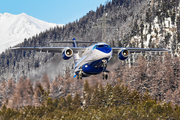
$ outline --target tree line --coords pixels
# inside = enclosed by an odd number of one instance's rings
[[[0,119],[30,119],[34,120],[38,119],[158,119],[156,118],[163,119],[180,119],[180,107],[177,105],[173,105],[171,102],[167,103],[163,103],[163,101],[157,101],[157,99],[152,99],[147,89],[143,95],[141,95],[135,90],[129,90],[128,87],[123,85],[122,82],[114,86],[108,84],[103,88],[101,84],[97,84],[91,88],[86,80],[83,88],[83,93],[82,97],[76,92],[73,98],[69,93],[66,97],[61,97],[54,99],[47,97],[45,93],[42,98],[44,98],[40,105],[34,106],[29,105],[21,107],[16,108],[9,108],[5,105],[3,105],[0,111]],[[48,91],[44,91],[47,93],[48,95]]]

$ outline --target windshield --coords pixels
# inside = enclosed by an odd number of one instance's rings
[[[104,45],[104,47],[106,47],[110,48],[110,46],[108,45]]]
[[[105,46],[103,45],[97,45],[96,49],[97,48],[101,48]]]
[[[100,48],[105,47],[110,48],[110,46],[108,45],[96,45],[96,48]]]

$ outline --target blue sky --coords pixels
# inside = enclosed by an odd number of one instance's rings
[[[101,4],[105,5],[106,2],[112,0],[0,0],[0,13],[4,13],[7,12],[12,14],[16,14],[25,13],[29,15],[44,21],[53,23],[62,24],[66,24],[82,17],[91,10],[95,11],[100,5]]]

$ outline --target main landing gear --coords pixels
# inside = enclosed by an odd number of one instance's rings
[[[107,72],[103,72],[103,77],[102,75],[103,79],[107,79],[106,80],[108,79],[108,75]]]
[[[103,77],[102,75],[103,79],[106,79],[107,81],[108,77],[107,70],[106,71],[107,64],[107,60],[104,59],[103,61],[102,59],[103,65],[102,64],[103,69]]]

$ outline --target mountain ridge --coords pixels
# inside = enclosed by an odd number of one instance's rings
[[[0,17],[0,27],[1,25],[0,32],[0,43],[1,41],[0,48],[0,53],[4,51],[6,49],[11,46],[13,46],[24,41],[25,38],[28,38],[40,33],[44,31],[54,27],[57,26],[63,26],[59,24],[50,23],[43,21],[28,15],[26,13],[22,13],[17,15],[15,15],[8,13],[6,13],[2,14],[1,12]]]

